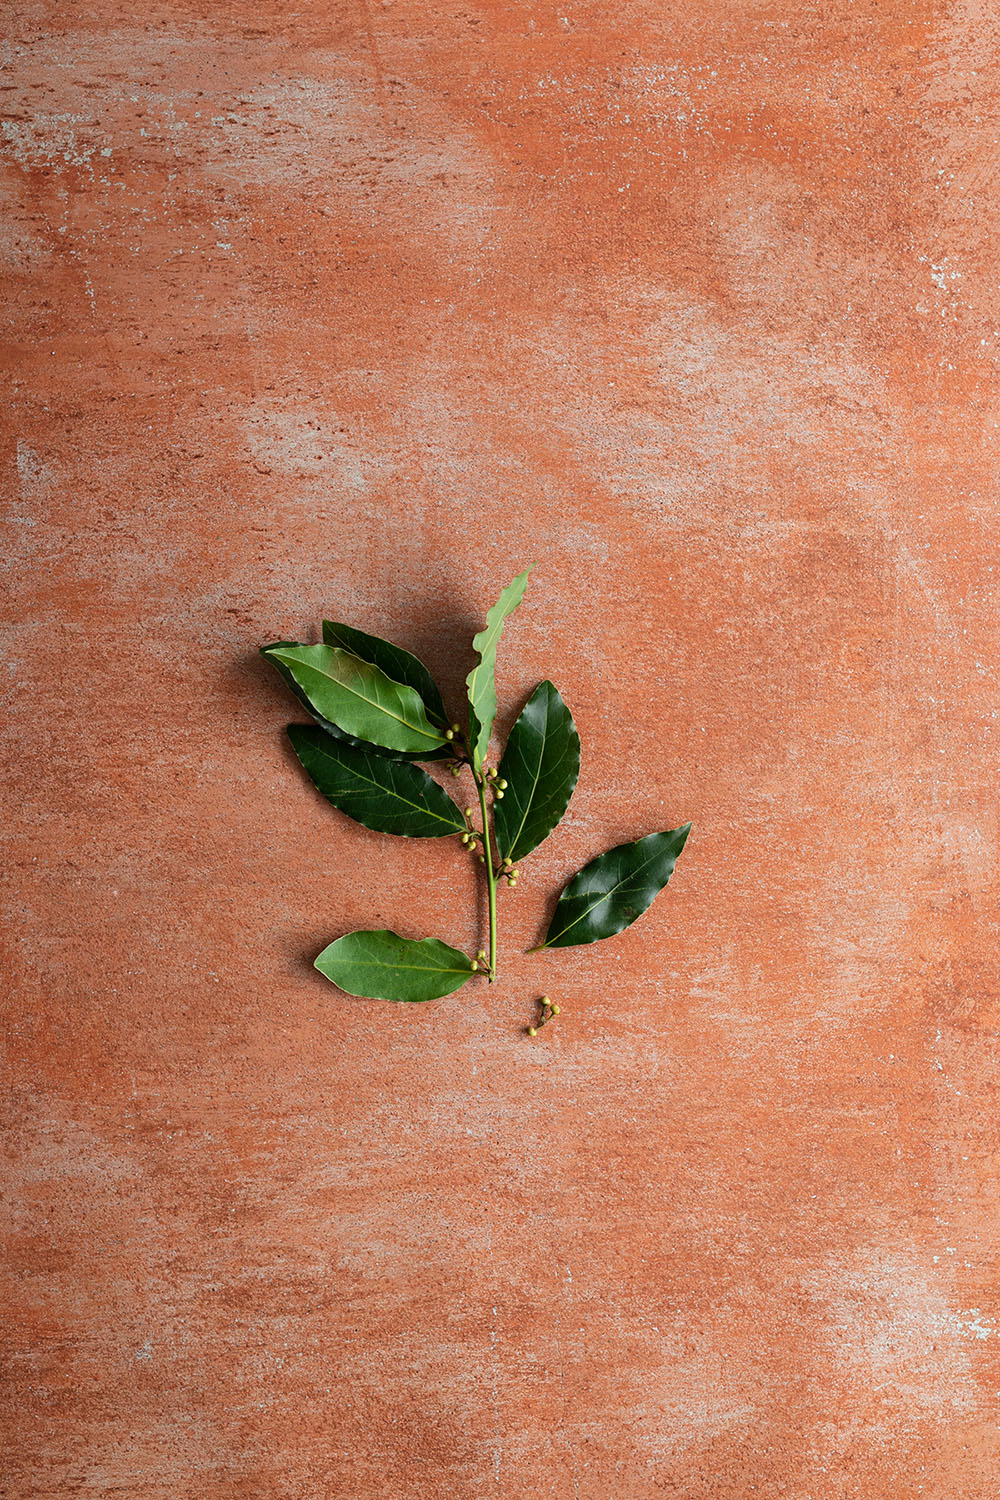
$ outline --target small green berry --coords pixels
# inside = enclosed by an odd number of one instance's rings
[[[551,1005],[551,1010],[552,1014],[557,1015],[560,1013],[560,1008],[558,1004]]]
[[[478,972],[480,966],[477,960],[473,960],[470,965],[471,970],[474,972]]]
[[[486,960],[486,954],[485,950],[479,950],[476,956],[478,960]]]
[[[507,786],[507,783],[505,779],[499,779],[496,784],[498,788],[502,791],[506,790]]]
[[[504,795],[504,791],[497,789],[494,794],[496,799],[501,800]]]
[[[458,722],[451,724],[451,727],[453,734],[458,734],[460,731],[460,726]]]
[[[470,807],[464,808],[464,815],[467,819],[473,816],[474,809]]]
[[[445,731],[445,739],[449,741],[453,740],[455,736],[453,729],[450,728]]]
[[[478,858],[480,863],[485,863],[485,857],[483,854],[479,854]]]
[[[468,832],[464,832],[461,836],[461,843],[464,845],[468,845],[472,841],[471,836]]]
[[[537,1036],[537,1027],[528,1027],[528,1034],[533,1037]]]

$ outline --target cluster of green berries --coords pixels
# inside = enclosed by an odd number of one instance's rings
[[[477,952],[476,959],[471,962],[470,967],[473,972],[478,972],[485,963],[487,956],[485,950],[481,949]]]
[[[485,863],[485,855],[480,849],[479,840],[483,835],[472,825],[471,821],[476,811],[471,807],[465,807],[464,814],[467,826],[460,836],[460,842],[471,853],[476,855],[481,863]],[[509,860],[504,860],[496,873],[506,879],[509,886],[516,887],[518,878],[518,868]],[[495,783],[497,789],[494,794],[501,798],[507,782],[501,780]],[[486,771],[487,777],[495,776],[495,772]]]
[[[537,1024],[527,1028],[527,1034],[532,1037],[536,1036],[538,1032],[547,1022],[560,1013],[560,1008],[558,1004],[550,1001],[549,996],[543,996],[539,1002],[542,1011],[542,1015]]]
[[[488,785],[490,785],[493,791],[496,800],[501,800],[507,787],[507,783],[505,779],[498,779],[498,773],[496,768],[487,767],[484,774]]]
[[[478,842],[480,835],[479,831],[470,824],[460,836],[461,843],[467,848],[470,853],[477,855],[481,863],[485,863],[485,856],[480,850],[480,846]],[[464,815],[468,823],[474,813],[474,809],[470,807],[464,810]]]
[[[478,831],[470,824],[460,836],[461,843],[468,848],[470,853],[479,853],[478,836]],[[474,814],[474,808],[468,807],[463,810],[467,824]],[[480,855],[481,860],[485,857]]]
[[[445,732],[445,739],[450,742],[455,741],[456,737],[460,737],[461,733],[461,726],[457,723],[453,723]],[[456,753],[456,758],[449,768],[452,776],[457,778],[461,773],[464,761]]]

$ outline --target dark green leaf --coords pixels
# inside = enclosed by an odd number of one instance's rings
[[[567,885],[560,897],[544,943],[534,950],[587,944],[620,933],[644,912],[668,881],[691,829],[689,823],[673,830],[651,834],[634,842],[620,845],[589,862]]]
[[[287,728],[293,747],[316,787],[333,805],[367,827],[382,832],[411,837],[438,837],[464,831],[466,824],[463,815],[441,787],[421,769],[409,762],[388,759],[334,738],[318,727],[293,724]]]
[[[465,954],[435,939],[410,940],[388,930],[355,931],[334,941],[315,959],[315,967],[340,988],[355,996],[409,1002],[429,1001],[451,993],[460,988],[472,975],[471,963]]]
[[[365,662],[345,650],[324,645],[273,646],[266,650],[267,659],[285,666],[308,700],[311,710],[356,739],[393,750],[416,752],[435,750],[446,744],[444,734],[429,722],[422,699],[413,688],[393,681],[375,665]]]
[[[580,741],[571,713],[552,683],[544,680],[536,689],[513,727],[499,767],[499,777],[507,782],[503,799],[494,803],[494,824],[500,856],[516,864],[540,844],[557,825],[564,814],[577,781],[580,765]]]
[[[382,639],[343,624],[324,620],[322,626],[324,644],[342,648],[377,667],[394,681],[412,687],[424,701],[429,719],[443,727],[448,727],[445,707],[438,688],[426,667],[414,655],[402,648]]]
[[[480,661],[467,678],[470,713],[470,748],[476,765],[481,766],[486,756],[497,705],[495,683],[495,670],[497,646],[506,620],[523,598],[529,574],[534,563],[503,590],[496,604],[488,611],[485,629],[474,636],[473,646],[479,655]]]

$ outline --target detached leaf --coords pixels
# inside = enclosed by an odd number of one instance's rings
[[[494,803],[494,827],[501,857],[516,864],[538,846],[559,823],[568,805],[578,777],[580,765],[580,740],[570,711],[552,683],[544,680],[532,695],[512,729],[499,768],[499,777],[507,782],[503,800]]]
[[[426,667],[413,654],[394,644],[341,623],[324,620],[322,626],[324,644],[341,648],[376,666],[391,679],[414,689],[423,700],[430,720],[446,728],[448,724],[445,707],[438,688]]]
[[[617,934],[629,926],[644,912],[667,883],[691,829],[689,823],[673,830],[651,834],[634,842],[620,845],[591,861],[572,879],[561,894],[544,943],[534,950],[587,944]]]
[[[486,755],[497,706],[495,684],[495,669],[497,645],[506,620],[523,598],[529,574],[534,563],[503,590],[496,604],[488,611],[485,629],[474,636],[473,645],[481,660],[467,678],[468,694],[470,709],[470,746],[476,766],[481,766]]]
[[[429,721],[423,701],[413,688],[394,681],[377,667],[344,650],[323,645],[270,646],[265,653],[270,661],[285,666],[307,699],[311,710],[358,740],[393,750],[417,752],[439,749],[447,743],[443,734]]]
[[[437,837],[462,832],[467,824],[460,811],[440,786],[422,770],[408,761],[391,760],[334,738],[318,727],[294,724],[287,731],[295,751],[319,792],[339,809],[369,829],[409,837]]]
[[[465,954],[435,939],[410,940],[388,930],[355,931],[334,941],[315,959],[315,968],[347,993],[360,997],[409,1002],[429,1001],[454,992],[472,976],[471,962]]]

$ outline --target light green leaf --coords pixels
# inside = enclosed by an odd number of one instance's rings
[[[392,760],[334,738],[316,726],[292,724],[287,731],[293,747],[316,787],[333,805],[362,824],[377,831],[411,837],[437,837],[462,832],[467,825],[461,812],[444,790],[421,769],[407,761]]]
[[[499,768],[499,778],[507,782],[503,799],[494,803],[494,825],[500,856],[516,864],[538,846],[558,824],[564,814],[577,781],[580,764],[580,741],[571,713],[552,683],[544,680],[534,692],[511,731]]]
[[[651,834],[634,842],[620,845],[589,862],[569,883],[560,896],[544,943],[535,952],[545,948],[587,944],[619,933],[643,914],[669,879],[692,827],[689,823],[676,829]]]
[[[271,646],[266,653],[268,659],[287,668],[296,685],[302,690],[312,710],[355,739],[395,750],[412,752],[440,749],[446,742],[444,735],[429,720],[422,699],[412,687],[393,681],[379,668],[342,649],[323,645]]]
[[[268,644],[260,648],[261,654],[277,671],[300,704],[329,735],[351,745],[364,747],[371,753],[386,758],[411,761],[416,760],[430,761],[452,759],[455,753],[451,743],[437,749],[406,752],[365,742],[345,732],[318,712],[297,682],[288,666],[274,654],[277,650],[298,647],[301,643],[290,641],[281,641]],[[401,675],[392,680],[406,683],[421,692],[416,682]],[[360,637],[362,642],[377,639],[352,630],[351,635]],[[363,649],[353,652],[366,660],[374,660]],[[395,651],[404,657],[410,654],[389,646],[388,650]],[[373,662],[385,672],[386,666],[380,661]],[[428,675],[427,680],[437,695],[437,691]],[[333,627],[347,633],[348,627]],[[327,640],[326,644],[337,645],[336,640]],[[410,658],[416,665],[420,666],[416,658]],[[325,631],[328,622],[323,622]],[[388,677],[394,675],[387,671]],[[433,712],[428,717],[434,718]]]
[[[496,604],[488,611],[485,629],[474,636],[473,646],[479,655],[480,661],[467,678],[470,713],[470,747],[476,766],[481,767],[486,756],[497,707],[495,680],[496,651],[505,621],[522,600],[532,564],[503,590]]]
[[[324,644],[334,647],[339,647],[376,666],[391,679],[414,689],[422,699],[432,722],[446,728],[448,724],[445,707],[439,689],[427,669],[417,657],[397,645],[344,624],[323,620],[322,627]]]
[[[315,967],[340,988],[355,996],[406,1002],[423,1002],[442,997],[459,989],[472,975],[471,962],[466,955],[436,939],[410,940],[388,930],[370,930],[350,933],[334,941],[315,959]]]
[[[279,651],[298,647],[301,643],[290,641],[279,641],[270,643],[260,648],[260,653],[277,671],[286,685],[300,703],[328,733],[337,738],[344,738],[343,733],[338,727],[318,713],[311,704],[305,693],[296,681],[290,669],[275,653]]]

